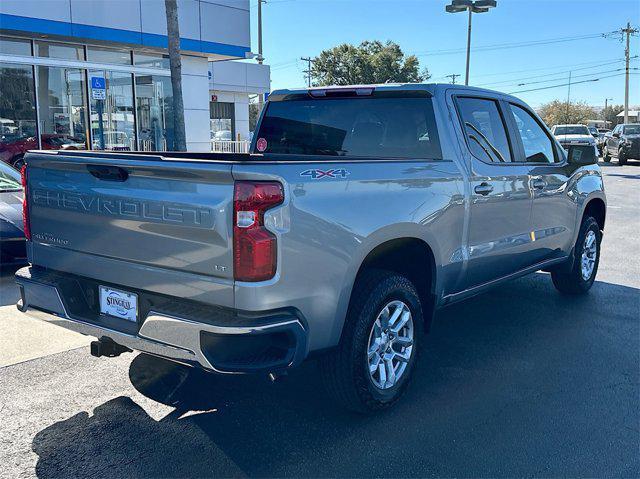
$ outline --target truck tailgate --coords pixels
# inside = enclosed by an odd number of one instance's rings
[[[58,154],[32,153],[27,156],[29,209],[32,238],[32,260],[34,264],[107,281],[119,278],[119,284],[144,284],[158,292],[178,291],[179,284],[195,280],[199,285],[194,288],[206,295],[210,286],[227,284],[230,296],[221,302],[232,304],[233,273],[231,222],[232,218],[233,182],[230,163],[164,160],[154,156],[116,154]],[[195,293],[186,295],[201,300]]]

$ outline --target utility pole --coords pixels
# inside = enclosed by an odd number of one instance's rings
[[[303,70],[303,73],[305,73],[307,77],[308,82],[308,86],[310,89],[311,85],[311,66],[312,64],[315,60],[309,57],[305,58],[306,57],[301,57],[301,60],[304,61],[308,62],[308,66],[307,70]]]
[[[631,35],[638,33],[638,29],[634,28],[631,28],[630,22],[628,22],[626,28],[621,29],[622,34],[626,34],[626,38],[625,59],[626,63],[625,74],[625,89],[624,112],[624,122],[625,124],[629,123],[629,74],[630,66],[629,68],[630,58],[630,39]]]
[[[451,78],[452,82],[452,84],[456,85],[456,77],[462,76],[459,74],[451,74],[444,76],[447,78]]]
[[[258,53],[257,60],[259,64],[262,64],[264,59],[263,55],[262,34],[262,3],[266,3],[266,0],[258,0],[257,8],[258,24]]]
[[[263,54],[262,29],[262,4],[267,2],[266,0],[258,0],[257,8],[258,24],[258,53],[257,60],[259,64],[263,64],[264,59]],[[264,101],[264,94],[258,94],[258,98],[259,110],[261,111],[263,107]]]
[[[605,103],[603,113],[604,125],[606,129],[607,127],[607,116],[608,102],[609,100],[613,101],[613,98],[605,98]]]
[[[570,105],[570,97],[571,79],[572,73],[573,72],[569,71],[568,90],[567,98],[566,111],[566,123],[569,124],[570,122],[570,117],[569,113]]]

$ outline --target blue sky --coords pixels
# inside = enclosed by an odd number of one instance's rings
[[[483,51],[472,51],[470,84],[512,92],[567,83],[570,69],[574,82],[618,74],[598,81],[571,85],[571,99],[585,101],[593,105],[603,105],[605,98],[613,99],[613,103],[623,104],[624,77],[618,69],[624,68],[624,45],[618,37],[602,38],[599,34],[620,29],[629,21],[636,27],[640,27],[640,0],[498,0],[498,7],[487,13],[474,15],[472,47],[482,47],[509,44],[508,48],[501,47]],[[300,57],[314,56],[323,50],[344,42],[357,44],[365,40],[391,40],[397,42],[407,54],[418,54],[421,65],[430,69],[432,81],[447,82],[445,76],[453,73],[464,74],[467,18],[465,13],[449,14],[444,11],[447,0],[269,0],[263,7],[264,55],[271,67],[272,89],[305,85],[302,71],[307,67]],[[516,94],[534,107],[551,100],[567,98],[567,86]],[[640,104],[640,74],[631,75],[630,105]],[[252,51],[257,51],[256,0],[252,0]],[[631,42],[631,56],[640,55],[640,37],[636,36]],[[513,43],[540,42],[536,45],[514,47]],[[640,58],[630,64],[640,73]],[[573,41],[556,41],[569,38]]]

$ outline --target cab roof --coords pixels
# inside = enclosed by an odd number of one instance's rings
[[[395,93],[400,94],[404,92],[409,93],[418,94],[422,93],[426,96],[433,96],[440,92],[450,88],[454,88],[459,91],[467,91],[470,93],[480,93],[489,94],[493,96],[507,98],[516,98],[502,92],[476,87],[445,83],[386,83],[380,84],[336,85],[304,88],[286,89],[278,89],[273,91],[269,96],[269,100],[274,101],[279,101],[307,96],[315,98],[320,98],[330,96],[367,96],[376,92]]]

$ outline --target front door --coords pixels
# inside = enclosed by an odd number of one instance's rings
[[[468,233],[468,258],[466,279],[461,289],[476,286],[518,271],[529,265],[531,260],[529,256],[531,224],[530,219],[532,200],[529,177],[529,166],[515,162],[513,145],[514,139],[509,136],[501,103],[490,97],[478,97],[458,96],[455,100],[463,128],[470,159],[471,187],[470,219]]]
[[[620,142],[619,136],[622,132],[622,126],[618,124],[613,130],[611,134],[608,138],[605,144],[608,151],[610,155],[617,155],[619,142]],[[618,136],[614,136],[616,133]]]
[[[529,165],[530,173],[530,185],[533,196],[533,202],[531,218],[531,250],[530,255],[533,263],[539,262],[564,256],[571,247],[576,219],[576,207],[567,191],[569,176],[573,168],[566,164],[563,153],[539,119],[523,104],[508,103],[507,108],[510,112],[513,127],[517,130],[516,136],[518,144],[516,149],[517,161]]]

